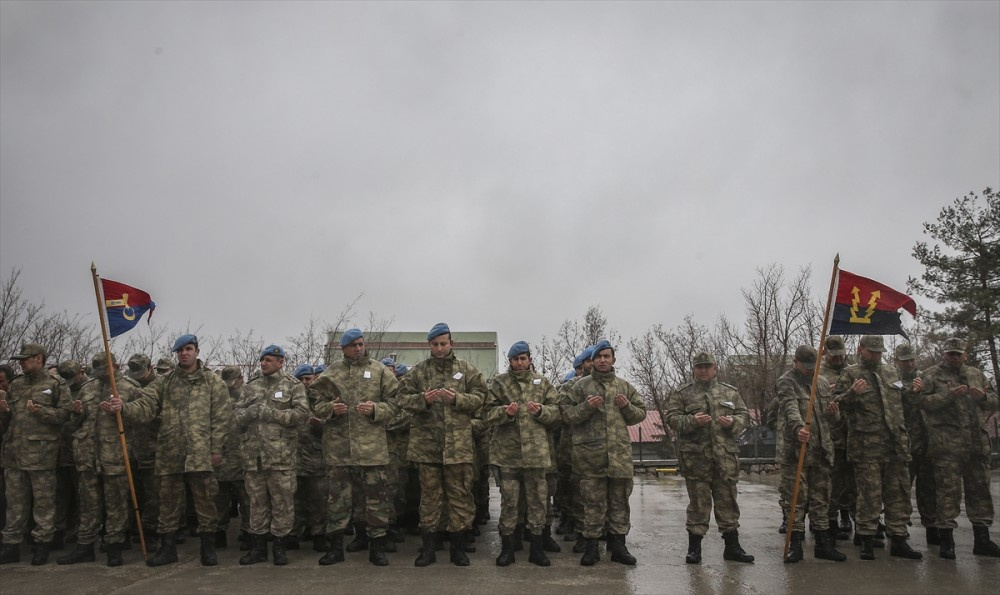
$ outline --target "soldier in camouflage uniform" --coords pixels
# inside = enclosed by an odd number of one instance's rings
[[[780,466],[784,460],[786,448],[783,429],[786,421],[781,412],[781,403],[776,395],[767,406],[766,410],[765,425],[775,434],[775,460]],[[779,496],[778,503],[782,513],[782,521],[777,530],[779,534],[786,534],[787,530],[789,504],[792,494],[786,490],[786,485],[783,480],[778,486]]]
[[[513,344],[508,352],[509,371],[494,378],[490,385],[489,395],[483,408],[485,421],[495,427],[490,443],[489,459],[496,468],[501,495],[501,511],[499,524],[502,546],[501,552],[496,561],[497,566],[507,566],[514,562],[513,532],[518,520],[519,505],[522,491],[526,510],[526,528],[531,537],[529,561],[540,566],[549,566],[550,562],[543,549],[542,533],[546,520],[548,488],[545,476],[547,469],[551,467],[554,453],[547,428],[560,420],[556,390],[547,379],[532,370],[531,354],[527,343],[520,341]]]
[[[296,366],[293,374],[305,387],[311,416],[298,430],[297,484],[295,507],[295,525],[288,549],[296,549],[295,539],[312,540],[314,551],[325,552],[329,549],[326,536],[327,510],[329,494],[329,485],[322,453],[322,443],[323,421],[311,413],[315,405],[314,394],[307,390],[319,373],[318,368],[308,364]]]
[[[831,492],[829,512],[830,527],[838,527],[837,539],[849,539],[853,526],[852,518],[856,505],[855,481],[853,464],[847,460],[847,427],[848,419],[846,415],[841,415],[839,421],[829,423],[834,447],[834,461],[831,470]],[[825,342],[824,359],[820,373],[833,388],[847,364],[847,354],[844,338],[837,336],[828,336]],[[838,526],[838,513],[840,518]]]
[[[602,340],[595,345],[592,352],[593,369],[590,375],[575,383],[570,391],[561,395],[560,408],[563,420],[572,427],[574,472],[580,476],[580,494],[584,508],[582,537],[587,541],[580,565],[593,566],[600,558],[598,539],[607,527],[607,542],[612,561],[634,566],[636,560],[627,549],[625,540],[630,528],[630,510],[628,500],[633,488],[632,450],[627,427],[641,422],[646,416],[645,404],[632,385],[614,373],[615,351],[608,341]]]
[[[155,465],[156,438],[159,428],[159,418],[157,417],[150,421],[143,423],[130,423],[128,435],[129,445],[129,453],[133,470],[133,477],[141,512],[142,529],[147,538],[155,533],[156,521],[159,509],[158,500],[159,483],[154,469]],[[157,376],[156,370],[152,367],[150,358],[144,354],[134,354],[129,359],[127,364],[129,377],[137,382],[141,388],[148,386]]]
[[[902,398],[905,421],[910,442],[911,461],[909,468],[912,487],[915,482],[917,508],[921,523],[925,528],[928,545],[939,545],[938,529],[935,525],[936,503],[936,489],[933,473],[933,463],[927,456],[927,431],[923,412],[919,406],[922,396],[923,381],[916,365],[916,355],[911,345],[905,343],[897,346],[894,353],[896,370],[902,383]]]
[[[814,370],[817,362],[817,351],[809,345],[796,348],[792,368],[777,380],[777,397],[780,403],[782,424],[779,431],[787,442],[782,458],[781,477],[784,493],[791,495],[793,491],[801,445],[806,443],[806,449],[795,514],[792,525],[789,554],[785,561],[792,564],[803,559],[802,544],[805,528],[805,511],[809,510],[811,524],[816,530],[814,557],[836,561],[846,561],[846,556],[835,549],[835,535],[831,535],[828,514],[830,488],[830,473],[834,452],[827,418],[835,420],[839,417],[839,407],[831,399],[830,384],[822,377],[818,377],[813,410],[809,427],[805,424]],[[791,507],[790,500],[785,506]]]
[[[356,536],[365,538],[369,551],[369,561],[377,567],[389,564],[385,552],[386,532],[391,515],[386,468],[389,458],[385,426],[396,414],[395,399],[399,385],[392,370],[366,356],[363,333],[358,329],[348,329],[339,340],[344,359],[331,365],[311,384],[310,391],[315,394],[314,415],[324,421],[323,449],[330,485],[328,531],[331,535],[329,550],[318,562],[322,565],[333,564],[344,560],[343,533],[352,517],[366,519],[355,524]],[[354,492],[360,488],[365,498],[354,498]],[[363,504],[363,511],[354,510],[357,500]]]
[[[418,508],[419,504],[419,487],[415,469],[407,459],[407,454],[412,413],[399,408],[396,414],[386,427],[389,455],[387,470],[389,495],[393,503],[392,517],[387,532],[387,546],[391,543],[404,541],[402,527],[405,522],[409,529],[416,528],[419,518]],[[397,363],[394,367],[394,374],[398,381],[409,371],[404,363]],[[387,551],[394,551],[387,547]]]
[[[20,353],[10,358],[19,362],[23,373],[12,380],[6,400],[0,401],[0,414],[7,428],[0,457],[5,474],[7,504],[7,522],[2,533],[2,545],[0,549],[0,564],[20,561],[20,549],[30,514],[36,523],[31,535],[35,542],[31,563],[38,566],[47,562],[51,542],[55,533],[55,506],[56,472],[60,431],[69,416],[68,405],[71,394],[64,380],[50,376],[45,367],[46,351],[40,344],[23,344]]]
[[[56,533],[53,540],[52,550],[64,549],[64,542],[74,542],[79,526],[80,507],[79,498],[88,496],[79,493],[79,478],[74,460],[73,445],[74,425],[68,420],[61,431],[56,480]],[[91,380],[84,366],[76,360],[65,360],[57,366],[57,375],[65,380],[70,390],[72,400],[78,399],[82,387]]]
[[[250,536],[250,500],[244,481],[243,461],[240,452],[240,447],[243,434],[238,427],[234,427],[227,435],[223,448],[223,463],[214,470],[219,489],[216,499],[216,506],[219,517],[215,538],[216,548],[225,548],[228,544],[227,532],[234,504],[238,507],[240,519],[240,540],[247,543],[249,549]],[[241,399],[244,385],[242,370],[236,366],[228,366],[221,371],[220,375],[228,390],[231,403],[234,409]]]
[[[218,516],[214,499],[219,489],[212,470],[221,464],[223,448],[227,434],[232,430],[234,421],[227,388],[219,376],[205,367],[197,357],[199,353],[197,337],[191,334],[179,336],[172,347],[179,361],[176,369],[159,377],[143,390],[139,398],[126,404],[117,399],[101,403],[102,408],[121,411],[128,422],[149,421],[160,415],[161,423],[157,439],[155,470],[160,479],[158,529],[161,535],[159,550],[146,562],[150,567],[178,562],[174,535],[180,526],[185,502],[185,485],[190,488],[197,517],[201,546],[200,557],[202,566],[213,566],[218,563],[214,545]]]
[[[269,345],[262,350],[259,358],[261,373],[253,376],[243,389],[243,393],[235,408],[235,419],[242,433],[240,451],[244,472],[244,481],[250,500],[250,518],[251,550],[238,561],[244,566],[267,560],[266,544],[268,532],[273,538],[272,552],[274,565],[288,564],[285,541],[294,526],[294,497],[296,489],[295,461],[297,452],[297,429],[306,422],[310,414],[304,388],[301,382],[284,372],[285,352],[279,345]]]
[[[57,564],[72,564],[95,560],[94,543],[98,540],[100,528],[104,525],[108,567],[119,566],[123,563],[121,552],[128,545],[125,541],[132,507],[117,421],[114,415],[100,409],[100,403],[111,397],[111,389],[105,352],[94,356],[92,363],[94,379],[86,383],[71,405],[71,423],[75,428],[73,435],[73,448],[80,486],[80,524],[76,548],[71,553],[58,559]],[[112,357],[115,373],[115,386],[122,400],[127,402],[137,397],[141,388],[137,382],[119,372],[116,358]]]
[[[413,414],[408,456],[409,460],[417,464],[421,490],[420,513],[423,547],[415,562],[416,566],[426,566],[436,561],[433,534],[444,521],[445,510],[451,546],[450,557],[453,564],[467,566],[470,562],[464,550],[464,533],[472,528],[475,515],[475,504],[472,492],[474,454],[472,432],[472,417],[484,402],[487,389],[481,373],[469,363],[455,356],[449,326],[438,322],[427,335],[431,357],[416,365],[403,378],[396,403]]]
[[[15,374],[12,367],[6,364],[0,364],[0,400],[6,401],[10,382],[15,376]],[[0,459],[0,532],[6,524],[6,513],[7,507],[6,494],[6,490],[4,478],[4,470],[2,459]],[[2,452],[3,444],[3,436],[6,432],[7,428],[4,414],[0,414],[0,452]]]
[[[965,492],[965,509],[974,531],[974,554],[1000,558],[1000,547],[989,538],[989,528],[993,521],[994,509],[989,487],[990,443],[985,427],[985,416],[998,410],[998,395],[981,371],[966,364],[966,343],[959,338],[951,338],[944,342],[942,363],[924,371],[921,407],[924,412],[929,436],[927,456],[932,460],[934,477],[938,488],[935,520],[940,536],[940,557],[947,559],[955,559],[954,530],[959,513],[963,485]]]
[[[736,485],[739,477],[739,452],[736,439],[749,422],[747,409],[736,388],[717,380],[718,369],[715,356],[703,351],[696,354],[692,361],[694,381],[681,387],[670,396],[667,403],[667,423],[676,437],[680,471],[684,477],[689,497],[686,526],[689,536],[689,547],[685,562],[695,564],[701,563],[701,540],[708,530],[708,525],[714,502],[716,522],[725,542],[724,559],[749,563],[754,561],[754,557],[746,553],[740,545],[738,533],[740,511],[738,506]]]
[[[880,513],[884,508],[887,532],[892,539],[891,556],[920,560],[922,555],[911,548],[907,541],[907,526],[912,510],[909,491],[910,484],[908,466],[911,456],[902,403],[902,385],[894,368],[881,362],[885,350],[882,336],[865,334],[860,340],[857,353],[859,363],[846,367],[835,385],[835,399],[848,418],[847,458],[854,466],[857,494],[856,532],[860,537],[860,559],[874,560],[874,540]]]
[[[574,471],[573,458],[574,454],[572,434],[572,427],[562,421],[559,425],[556,455],[558,472],[560,477],[557,489],[561,496],[559,500],[561,523],[557,533],[561,530],[564,535],[564,540],[576,542],[573,549],[573,553],[583,553],[587,542],[579,533],[583,523],[583,512],[582,501],[579,494],[580,478]],[[563,396],[571,391],[574,384],[591,373],[592,365],[593,346],[588,346],[577,355],[573,363],[574,368],[572,377],[565,380],[559,388],[559,401],[562,402]]]

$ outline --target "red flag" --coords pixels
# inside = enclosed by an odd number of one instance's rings
[[[904,309],[912,315],[916,317],[916,304],[912,297],[872,280],[840,269],[830,334],[870,334],[874,335],[895,334],[906,336],[902,329],[899,309]]]

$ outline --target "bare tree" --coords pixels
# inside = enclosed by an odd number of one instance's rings
[[[311,315],[303,329],[298,335],[286,337],[286,343],[285,347],[288,361],[294,365],[305,364],[312,364],[322,361],[327,338],[326,326],[315,315]]]
[[[621,336],[618,331],[608,326],[607,320],[599,306],[590,306],[582,320],[565,320],[553,338],[542,337],[533,359],[539,372],[554,381],[558,380],[561,375],[571,369],[573,361],[578,353],[588,346],[594,344],[603,339],[607,339],[616,348],[621,345]]]
[[[364,327],[365,338],[365,342],[368,349],[368,354],[372,359],[379,360],[389,355],[389,350],[382,345],[387,341],[389,335],[388,331],[391,326],[394,319],[392,318],[383,319],[378,317],[374,312],[369,312],[368,321]]]

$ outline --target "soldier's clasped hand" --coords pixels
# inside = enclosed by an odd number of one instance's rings
[[[508,417],[515,417],[519,410],[519,404],[516,402],[512,402],[505,407],[505,412]]]
[[[712,417],[706,413],[700,412],[695,414],[694,415],[694,423],[698,426],[704,426],[710,424],[712,421]]]
[[[868,390],[869,386],[866,380],[859,378],[852,385],[850,390],[854,393],[860,395]]]
[[[810,440],[811,434],[807,427],[803,427],[798,431],[797,436],[799,443],[806,443]]]
[[[629,404],[628,398],[623,394],[617,394],[615,397],[615,403],[617,407],[621,409],[627,407]]]
[[[604,397],[599,395],[591,395],[587,397],[587,402],[589,406],[595,409],[599,409],[604,403]]]

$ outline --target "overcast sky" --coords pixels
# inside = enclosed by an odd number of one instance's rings
[[[812,265],[816,294],[825,296],[833,257],[839,251],[843,268],[901,289],[921,269],[910,253],[922,226],[957,196],[1000,185],[1000,2],[640,2],[634,3],[6,2],[0,4],[0,274],[21,266],[24,295],[55,309],[96,315],[89,269],[149,291],[158,305],[153,321],[218,335],[253,329],[268,343],[299,333],[311,315],[331,319],[360,293],[359,314],[394,318],[393,331],[423,331],[444,320],[456,331],[497,330],[503,350],[517,339],[535,342],[596,304],[626,339],[659,323],[673,327],[688,313],[703,323],[742,316],[741,288],[752,283],[756,268],[778,262],[790,272]]]

